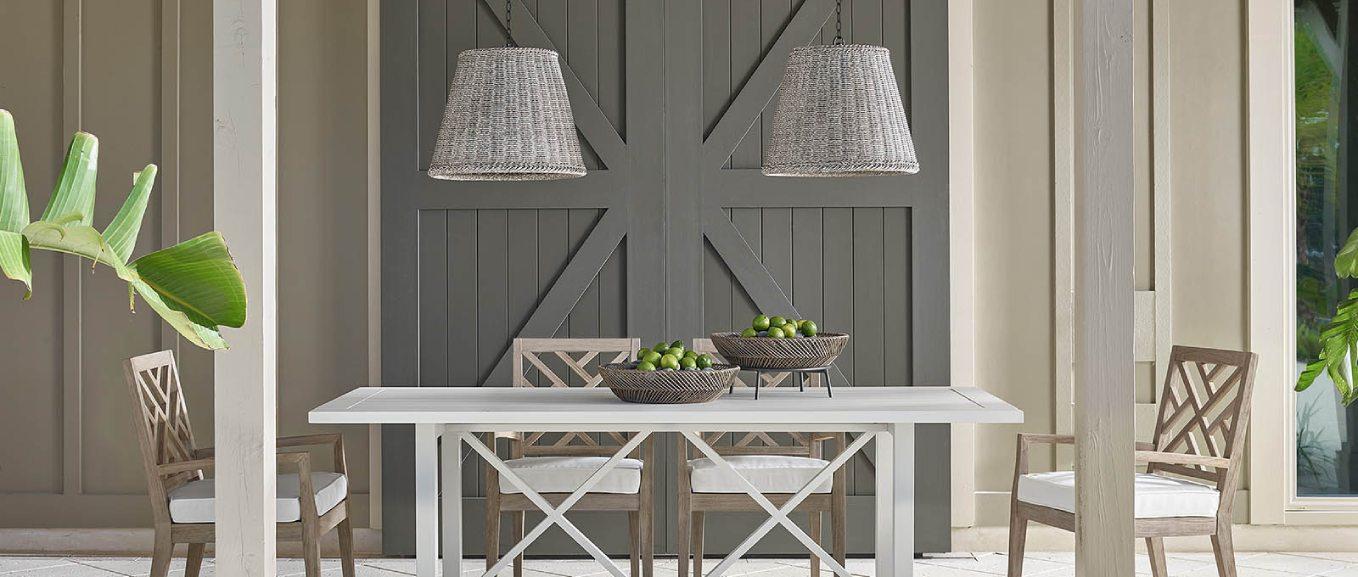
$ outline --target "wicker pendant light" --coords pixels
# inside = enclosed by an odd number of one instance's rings
[[[840,8],[837,2],[835,42],[830,45],[817,45],[794,48],[789,58],[774,115],[771,142],[764,160],[763,173],[768,176],[845,177],[917,173],[919,168],[907,120],[890,60],[889,49],[877,46],[844,44],[840,33]]]
[[[509,180],[547,180],[580,177],[586,174],[570,106],[556,52],[547,49],[519,47],[513,43],[512,34],[506,47],[465,50],[460,53],[428,174],[434,178],[449,180],[500,181]],[[506,1],[507,30],[511,21],[510,2]]]

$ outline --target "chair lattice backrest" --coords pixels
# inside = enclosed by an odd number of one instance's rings
[[[181,484],[204,477],[201,471],[187,471],[160,478],[156,466],[194,459],[196,447],[183,390],[172,351],[167,350],[131,358],[124,363],[125,375],[136,409],[134,418],[144,464],[153,496],[159,493],[161,497]]]
[[[1244,452],[1244,439],[1248,428],[1250,405],[1257,355],[1247,352],[1175,346],[1172,350],[1163,388],[1161,392],[1153,443],[1154,451],[1226,458],[1231,462],[1230,469],[1238,471]],[[1162,472],[1198,478],[1223,484],[1226,478],[1226,470],[1205,466],[1189,466],[1159,463],[1150,463],[1148,472]]]
[[[754,432],[731,433],[730,444],[717,444],[728,432],[703,432],[703,438],[721,454],[745,454],[806,455],[812,453],[810,436],[804,433],[774,433],[758,431]],[[789,386],[796,387],[796,379],[792,373],[759,373],[755,376],[761,380],[761,387],[768,388],[777,387],[785,383]],[[715,361],[726,363],[709,338],[695,338],[692,342],[692,349],[699,353],[711,355]],[[806,383],[807,387],[820,386],[820,374],[813,374],[808,377]],[[749,386],[739,374],[735,377],[735,385],[745,387]]]
[[[512,361],[513,387],[539,387],[530,377],[532,372],[538,375],[541,386],[564,387],[576,386],[590,388],[598,386],[603,382],[598,370],[598,365],[634,361],[640,346],[640,339],[618,338],[516,338],[513,342]],[[534,432],[524,434],[523,448],[526,455],[596,454],[611,456],[614,452],[606,444],[605,437],[618,444],[627,443],[628,435],[616,432],[595,433],[587,432],[568,432],[557,434]]]

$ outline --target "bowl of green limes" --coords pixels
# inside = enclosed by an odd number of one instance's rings
[[[634,362],[606,364],[600,367],[602,382],[621,400],[634,403],[667,404],[700,403],[713,400],[729,389],[739,368],[734,365],[715,363],[711,356],[686,349],[681,340],[671,343],[661,343],[652,348],[642,348]]]
[[[833,363],[851,339],[847,333],[821,332],[815,321],[804,319],[791,319],[780,316],[771,316],[760,314],[754,318],[750,326],[739,332],[718,332],[710,335],[713,344],[724,359],[743,367],[755,369],[809,369],[825,367]]]

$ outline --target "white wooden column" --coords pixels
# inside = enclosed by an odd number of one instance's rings
[[[1076,543],[1076,574],[1085,577],[1129,577],[1134,574],[1133,501],[1134,444],[1133,275],[1133,0],[1080,0],[1079,30],[1081,42],[1077,107],[1081,124],[1075,212],[1075,407],[1077,518]]]
[[[214,163],[214,224],[227,240],[244,278],[249,304],[246,326],[225,335],[232,348],[216,353],[215,371],[216,520],[216,574],[243,577],[271,577],[275,576],[276,538],[275,524],[276,362],[276,51],[277,13],[276,0],[213,0]]]

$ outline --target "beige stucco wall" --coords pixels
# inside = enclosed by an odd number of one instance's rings
[[[1052,81],[1052,0],[976,0],[974,27],[977,382],[1025,410],[1026,422],[1020,426],[984,426],[976,430],[977,525],[1003,525],[1007,518],[1007,499],[1012,477],[1014,434],[1019,431],[1055,432],[1053,281],[1054,273],[1053,213],[1054,209]],[[1227,348],[1246,347],[1246,228],[1243,0],[1196,0],[1192,2],[1165,2],[1168,13],[1152,17],[1170,19],[1169,127],[1152,127],[1149,55],[1152,43],[1137,41],[1137,228],[1136,281],[1138,290],[1153,289],[1152,238],[1150,187],[1155,168],[1150,162],[1152,129],[1170,130],[1172,187],[1173,341],[1178,343]],[[1152,15],[1141,1],[1137,33],[1149,40]],[[1050,453],[1038,453],[1033,468],[1052,466]]]

